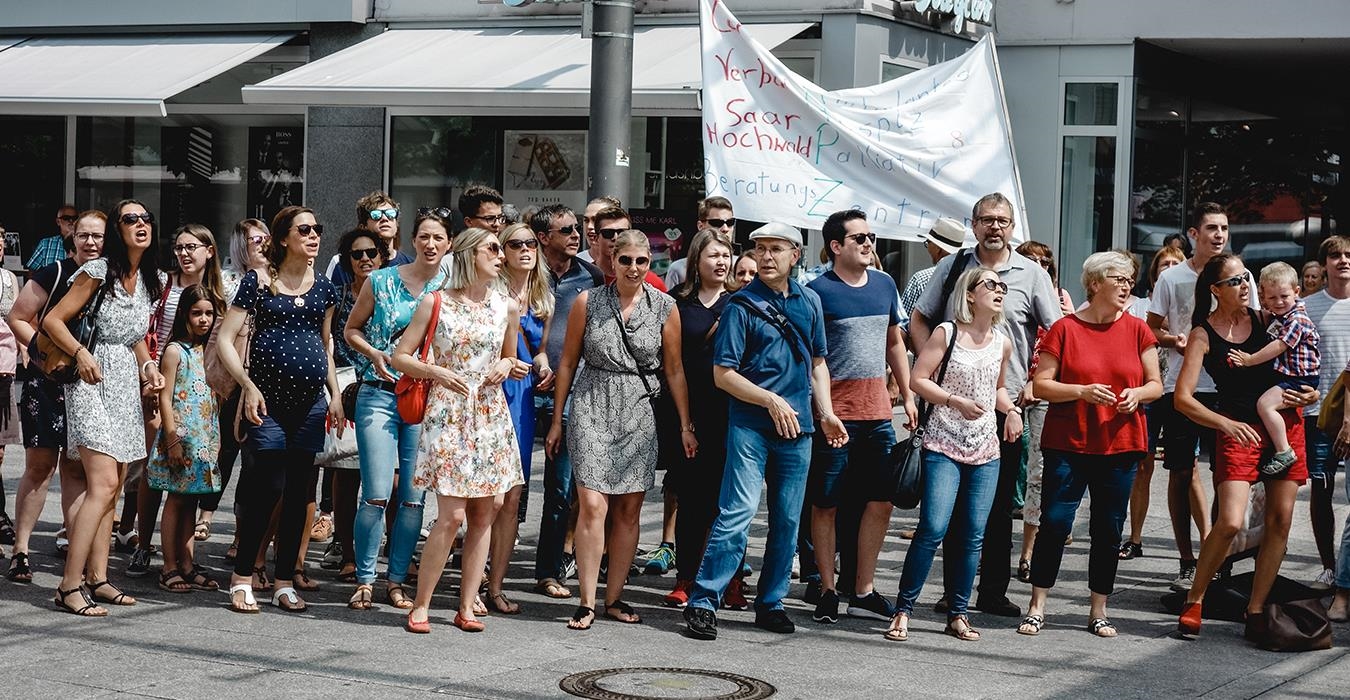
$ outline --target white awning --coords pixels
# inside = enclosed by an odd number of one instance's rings
[[[214,77],[288,41],[295,33],[210,34],[92,35],[24,38],[7,47],[0,38],[0,114],[156,117],[166,115],[165,100]]]
[[[543,110],[550,114],[586,114],[589,108],[591,40],[581,38],[576,27],[517,29],[395,29],[261,83],[243,88],[244,103],[443,108],[447,113],[466,115],[496,113],[512,109]],[[698,114],[701,77],[699,29],[692,26],[639,26],[634,33],[633,84],[633,112],[637,115]],[[748,25],[756,40],[773,49],[809,27],[811,23]]]

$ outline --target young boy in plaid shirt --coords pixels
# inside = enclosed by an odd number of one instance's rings
[[[1274,369],[1280,379],[1277,384],[1262,394],[1257,403],[1257,411],[1271,439],[1273,454],[1260,468],[1264,474],[1274,476],[1288,469],[1297,459],[1289,442],[1279,410],[1283,407],[1283,390],[1288,389],[1298,391],[1319,386],[1320,357],[1318,348],[1320,337],[1315,325],[1307,314],[1304,303],[1300,297],[1299,277],[1294,268],[1282,261],[1265,266],[1260,275],[1260,300],[1263,308],[1276,317],[1266,331],[1276,339],[1252,355],[1235,349],[1230,352],[1229,362],[1239,366],[1251,366],[1274,360]]]

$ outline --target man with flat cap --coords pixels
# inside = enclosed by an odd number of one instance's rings
[[[790,279],[803,241],[799,229],[780,223],[769,223],[749,234],[758,268],[757,277],[732,297],[722,315],[714,339],[714,382],[731,396],[727,443],[729,450],[718,503],[719,511],[684,614],[689,637],[713,640],[717,635],[716,611],[725,588],[739,570],[750,525],[767,482],[769,531],[755,606],[757,627],[785,635],[796,630],[783,608],[782,599],[787,594],[810,461],[813,424],[819,423],[830,445],[840,448],[849,437],[832,408],[823,312],[818,295]]]

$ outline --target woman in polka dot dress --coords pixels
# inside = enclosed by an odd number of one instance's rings
[[[274,577],[277,588],[272,602],[285,611],[298,612],[307,609],[293,587],[303,528],[307,527],[307,509],[314,499],[317,472],[313,459],[323,448],[326,425],[343,430],[341,401],[328,402],[328,396],[338,396],[334,361],[330,354],[332,317],[339,296],[335,287],[313,267],[323,229],[310,209],[294,206],[281,209],[271,224],[270,284],[261,287],[256,271],[247,272],[223,322],[217,346],[222,362],[241,386],[241,400],[247,433],[245,449],[255,453],[251,464],[245,461],[237,491],[241,506],[238,554],[231,582],[231,609],[240,612],[258,612],[251,586],[254,558],[262,546],[269,519],[279,499],[283,503],[278,527]],[[249,365],[245,368],[233,343],[251,314],[255,328],[248,353]]]

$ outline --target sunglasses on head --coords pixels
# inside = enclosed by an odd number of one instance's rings
[[[524,249],[535,250],[538,246],[538,240],[534,238],[523,238],[519,239],[513,239],[506,241],[506,246],[517,251]]]
[[[303,236],[307,237],[311,235],[316,236],[321,236],[324,232],[324,226],[321,224],[299,224],[295,226],[295,230]]]
[[[878,237],[873,233],[857,233],[859,234],[846,235],[845,238],[853,241],[860,246],[869,243],[875,243]]]
[[[1009,288],[1005,282],[999,281],[992,279],[986,278],[977,283],[976,286],[981,286],[990,291],[995,291],[1006,294]]]
[[[368,212],[368,215],[371,220],[378,221],[382,219],[396,220],[399,216],[399,210],[395,208],[384,208],[382,209],[373,209]]]
[[[432,208],[426,207],[422,207],[417,210],[418,216],[434,215],[442,219],[450,220],[452,213],[448,207],[436,207]]]
[[[120,216],[119,220],[122,224],[129,225],[135,225],[139,220],[151,225],[154,221],[154,217],[152,213],[148,212],[140,213],[125,213]]]
[[[563,226],[556,229],[550,229],[549,233],[559,233],[567,235],[573,235],[581,232],[581,226],[574,223],[573,225]]]
[[[616,259],[620,266],[626,267],[635,265],[640,267],[648,265],[650,262],[650,257],[646,256],[638,256],[636,257],[624,255],[620,255],[616,257]]]
[[[722,219],[705,219],[705,223],[711,228],[735,227],[737,223],[737,219],[733,217],[732,218]]]
[[[62,215],[58,216],[59,221],[60,220],[67,223],[75,223],[78,219],[78,215]]]
[[[373,248],[359,249],[351,249],[348,254],[351,259],[354,260],[368,259],[373,260],[379,257],[379,249]]]
[[[628,229],[622,228],[606,228],[604,229],[597,229],[596,232],[598,235],[606,240],[613,240],[618,235]]]
[[[1217,281],[1214,286],[1220,286],[1237,287],[1244,283],[1250,283],[1252,278],[1250,271],[1245,271],[1238,275]]]

